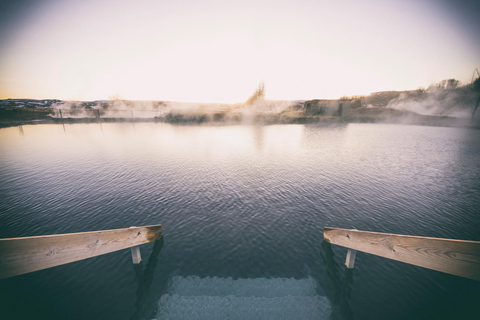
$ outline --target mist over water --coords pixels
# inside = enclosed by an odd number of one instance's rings
[[[42,125],[0,129],[0,238],[88,231],[155,224],[164,224],[164,243],[156,264],[149,263],[149,276],[133,268],[129,251],[125,250],[59,267],[0,281],[0,313],[10,318],[68,319],[128,319],[135,314],[151,319],[160,298],[172,278],[176,276],[251,278],[314,278],[319,286],[319,294],[328,296],[339,319],[439,319],[453,317],[468,318],[478,313],[479,286],[477,282],[359,253],[343,305],[337,301],[345,275],[343,266],[346,250],[333,246],[333,258],[324,247],[322,231],[324,226],[480,241],[480,184],[480,131],[454,128],[361,124],[326,125],[208,126],[157,124],[104,123],[98,124]],[[150,243],[140,248],[146,264],[153,247]],[[138,279],[150,279],[148,285]]]
[[[406,91],[390,101],[389,102],[387,107],[395,109],[411,111],[423,115],[446,116],[461,118],[471,118],[471,107],[477,98],[473,92],[466,86],[457,88],[452,89],[433,87],[426,91],[422,90],[414,91]]]
[[[240,119],[242,123],[251,122],[254,117],[260,115],[277,115],[288,110],[298,110],[304,101],[287,100],[281,101],[257,99],[243,103],[230,104],[208,103],[181,102],[163,101],[140,101],[120,100],[98,101],[85,102],[79,101],[62,101],[55,103],[50,106],[52,110],[52,117],[57,118],[106,118],[129,119],[150,119],[157,118],[158,120],[167,119],[171,120],[172,116],[181,116],[187,118],[192,117],[196,115],[205,117],[205,120],[220,122],[228,122]]]

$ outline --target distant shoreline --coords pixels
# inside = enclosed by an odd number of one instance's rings
[[[285,124],[337,124],[360,123],[395,124],[443,127],[450,127],[480,129],[480,125],[471,123],[468,119],[463,119],[445,116],[438,116],[422,115],[411,112],[392,109],[380,108],[361,108],[352,110],[349,115],[344,117],[317,115],[309,115],[302,112],[288,112],[276,114],[269,114],[259,113],[250,115],[246,117],[239,114],[213,113],[170,114],[164,117],[145,118],[107,117],[100,118],[84,117],[79,118],[67,117],[63,118],[53,117],[43,114],[39,114],[36,118],[31,116],[25,120],[0,118],[0,128],[14,127],[25,125],[48,124],[84,124],[107,123],[165,123],[181,125],[262,125]]]
[[[127,122],[133,123],[148,122],[157,122],[175,124],[239,125],[244,124],[295,124],[368,123],[398,124],[428,126],[473,128],[480,129],[480,122],[473,122],[467,118],[461,118],[444,115],[425,115],[388,106],[397,99],[408,94],[412,105],[430,96],[426,92],[387,92],[375,93],[366,97],[346,97],[334,100],[282,101],[257,100],[250,103],[228,104],[201,104],[160,101],[133,101],[123,100],[101,101],[77,101],[14,99],[0,100],[0,128],[24,125],[44,124],[104,123]],[[442,94],[451,94],[450,90],[442,90]],[[448,110],[455,110],[455,105]]]

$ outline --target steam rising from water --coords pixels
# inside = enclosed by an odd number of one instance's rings
[[[103,118],[160,118],[180,116],[187,117],[202,115],[206,117],[217,115],[222,115],[221,119],[237,116],[244,122],[258,115],[276,115],[286,111],[289,108],[297,108],[301,105],[302,101],[272,101],[259,99],[248,103],[228,104],[217,104],[153,101],[137,101],[121,100],[105,101],[83,102],[68,101],[55,104],[51,107],[60,111],[55,112],[55,117],[82,118],[102,117]]]
[[[166,103],[159,101],[131,101],[117,99],[119,100],[86,102],[76,101],[63,101],[52,105],[52,108],[62,110],[62,114],[58,111],[55,115],[57,117],[83,118],[98,117],[98,116],[112,118],[152,118],[156,116],[161,116],[170,109],[166,107]]]
[[[427,92],[420,90],[415,92],[409,91],[402,93],[396,98],[391,100],[388,104],[388,108],[411,111],[423,115],[448,116],[460,118],[469,118],[471,114],[470,111],[470,92],[464,88],[453,89],[455,90],[445,89],[438,89]]]

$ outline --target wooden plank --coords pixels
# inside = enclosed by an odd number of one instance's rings
[[[372,232],[325,227],[324,230],[324,237],[327,242],[360,251],[402,262],[480,281],[480,242],[437,238],[423,237]]]
[[[157,240],[162,236],[162,225],[147,226],[100,231],[65,234],[5,239],[0,239],[0,279],[23,274],[73,262],[132,247]]]

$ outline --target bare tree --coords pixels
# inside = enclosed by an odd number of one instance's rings
[[[458,88],[460,84],[460,81],[455,79],[448,79],[446,83],[446,88],[444,89],[450,90],[454,90]]]
[[[265,87],[263,82],[261,82],[258,87],[255,91],[249,98],[245,103],[247,105],[253,104],[256,101],[260,100],[264,100],[265,96]]]

